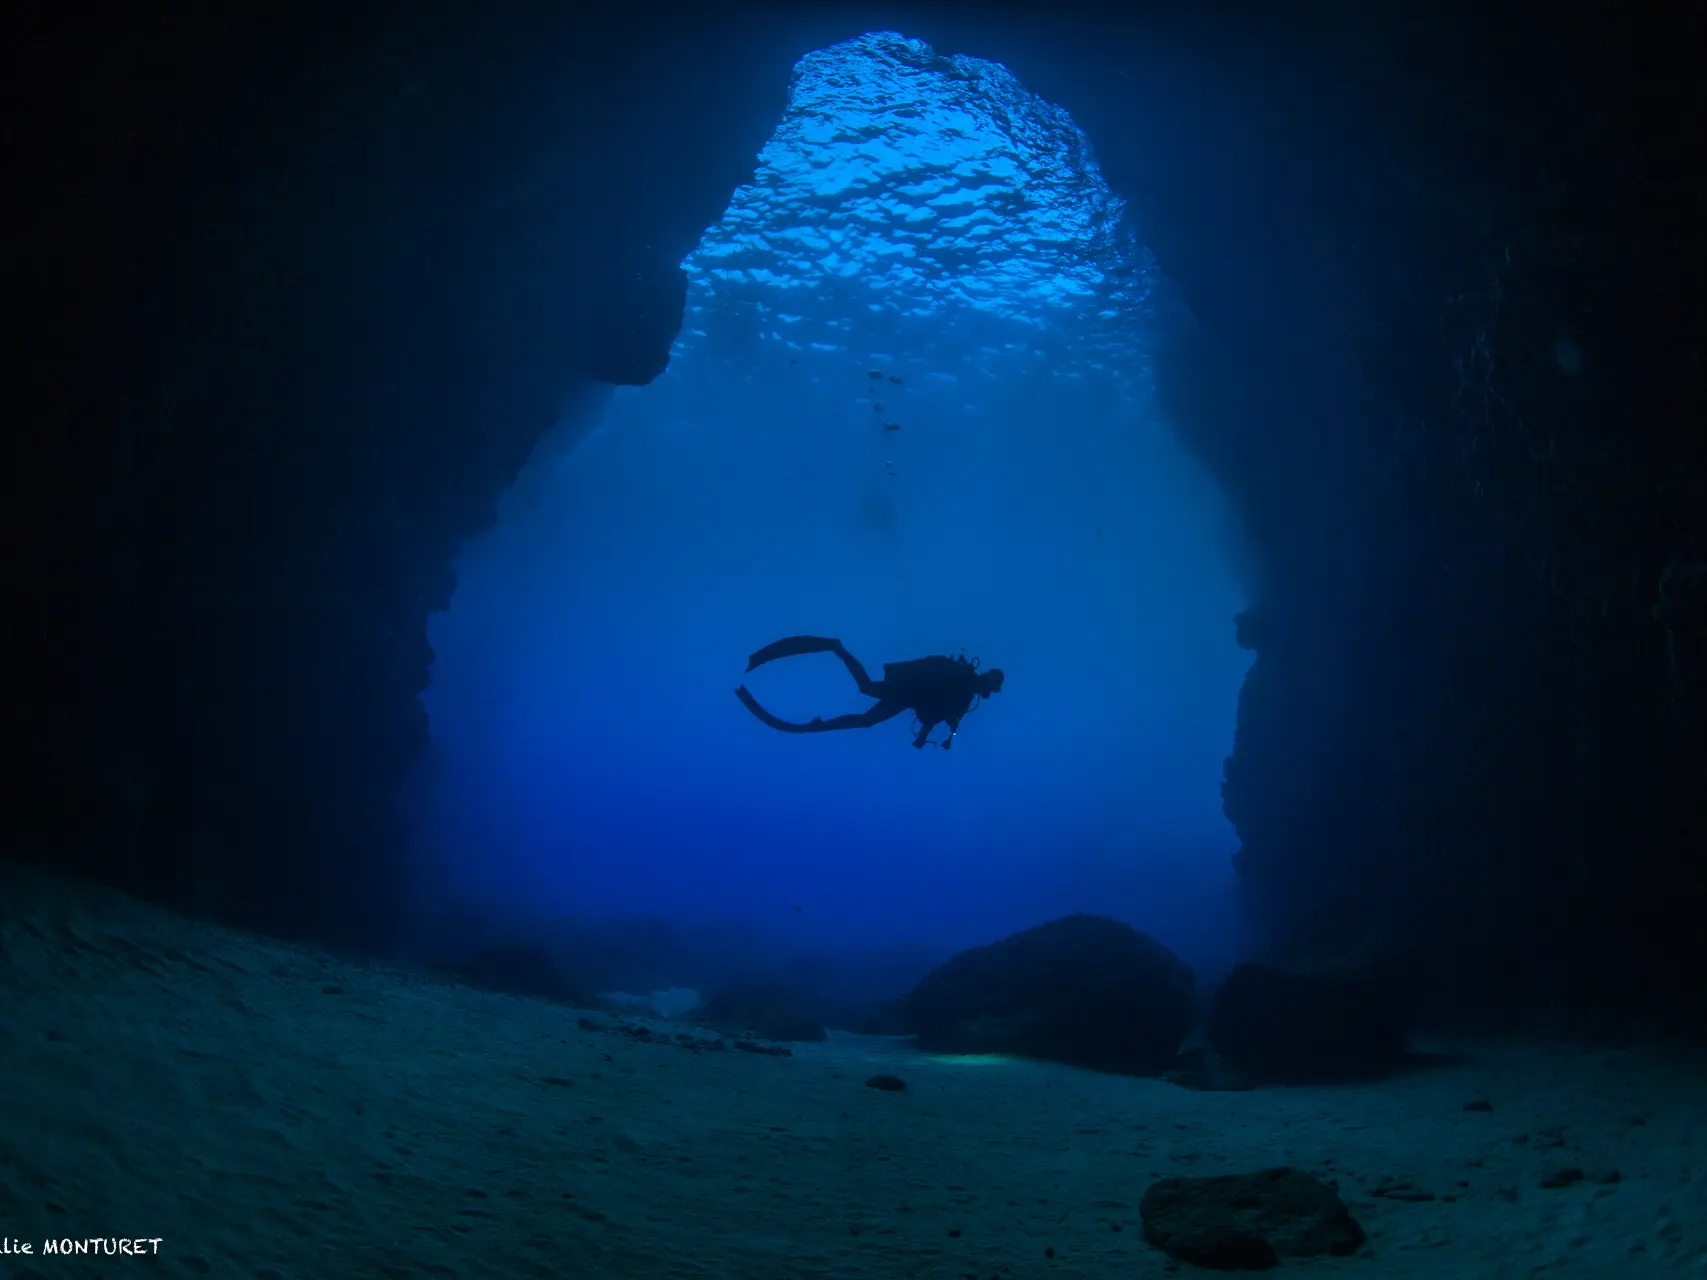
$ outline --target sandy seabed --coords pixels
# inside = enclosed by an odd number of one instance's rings
[[[1155,1277],[1188,1271],[1144,1243],[1138,1205],[1152,1179],[1294,1165],[1336,1182],[1371,1239],[1359,1256],[1288,1263],[1282,1270],[1362,1278],[1707,1277],[1707,1071],[1667,1053],[1512,1043],[1461,1045],[1459,1062],[1373,1085],[1212,1093],[1028,1062],[930,1059],[896,1040],[838,1036],[783,1058],[640,1042],[558,1006],[438,984],[187,921],[105,890],[9,877],[0,927],[0,1277],[212,1276],[237,1280],[359,1280],[363,1278],[657,1277],[675,1280],[1021,1280]],[[159,1240],[145,1256],[44,1256],[45,1240]],[[865,1087],[877,1072],[904,1077],[904,1093]],[[1548,1188],[1569,1167],[1583,1178]]]

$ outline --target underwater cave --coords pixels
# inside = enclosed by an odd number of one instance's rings
[[[1052,6],[412,6],[372,3],[37,12],[0,49],[13,91],[6,302],[12,306],[5,631],[14,657],[0,933],[0,1256],[22,1277],[92,1254],[196,1275],[935,1277],[1374,1266],[1385,1277],[1685,1275],[1700,1270],[1707,893],[1707,258],[1700,13],[1520,3]]]

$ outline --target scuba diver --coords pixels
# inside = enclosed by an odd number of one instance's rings
[[[948,750],[963,718],[979,701],[1003,689],[1004,674],[1000,669],[980,670],[976,661],[939,655],[898,663],[885,663],[883,680],[872,681],[863,666],[838,640],[805,635],[781,639],[750,655],[747,672],[778,658],[823,652],[834,653],[848,669],[862,694],[879,701],[866,711],[801,724],[781,720],[762,708],[743,684],[734,692],[756,719],[777,730],[793,733],[810,733],[875,726],[911,709],[920,724],[912,746],[923,749],[937,723],[947,723],[949,736],[938,745]]]

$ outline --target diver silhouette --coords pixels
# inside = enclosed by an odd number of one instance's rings
[[[862,694],[879,701],[866,711],[801,724],[781,720],[762,708],[743,684],[734,692],[755,718],[775,729],[796,734],[871,727],[911,709],[920,725],[912,746],[923,749],[937,723],[947,723],[949,735],[939,746],[949,749],[963,717],[982,699],[1002,690],[1004,675],[1000,669],[980,670],[975,661],[938,655],[897,663],[885,663],[883,680],[872,681],[863,666],[838,640],[798,635],[777,641],[750,655],[747,672],[778,658],[823,652],[834,653],[848,669]]]

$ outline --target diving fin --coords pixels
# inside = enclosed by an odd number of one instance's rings
[[[844,650],[840,640],[809,636],[793,636],[773,642],[750,655],[747,671],[751,672],[759,666],[776,659],[813,653],[828,652],[838,653]]]
[[[819,717],[807,724],[799,724],[782,720],[763,708],[744,685],[735,690],[736,695],[747,709],[758,719],[771,728],[790,733],[807,733],[820,731],[825,724]]]

